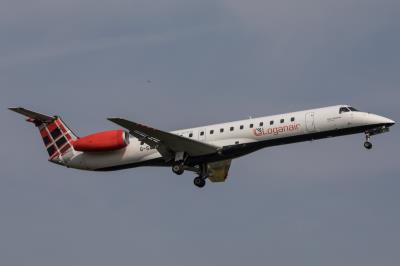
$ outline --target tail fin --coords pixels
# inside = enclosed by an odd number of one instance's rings
[[[56,116],[50,116],[38,113],[19,107],[15,108],[9,108],[9,110],[16,112],[29,118],[26,121],[33,123],[39,130],[41,136],[46,148],[49,155],[49,160],[53,162],[61,163],[63,162],[63,158],[68,152],[73,151],[72,141],[76,140],[77,136],[67,127],[60,117]]]

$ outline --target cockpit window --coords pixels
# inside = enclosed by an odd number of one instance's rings
[[[339,111],[339,114],[346,112],[350,112],[350,110],[346,107],[341,107]]]
[[[350,106],[347,108],[351,110],[352,111],[356,111],[354,112],[360,111],[355,108]]]

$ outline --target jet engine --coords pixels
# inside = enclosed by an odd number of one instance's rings
[[[129,133],[122,130],[113,130],[111,131],[106,131],[93,134],[80,138],[72,143],[73,147],[76,151],[91,152],[96,152],[113,151],[121,149],[126,147],[129,143]]]

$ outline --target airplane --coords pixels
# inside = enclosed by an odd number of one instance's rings
[[[212,182],[224,182],[227,178],[232,160],[267,147],[360,133],[365,134],[364,148],[372,149],[371,136],[387,132],[396,122],[388,118],[374,114],[360,111],[349,105],[338,105],[321,108],[262,117],[167,132],[122,118],[108,118],[108,120],[118,125],[124,129],[98,132],[84,137],[78,137],[63,121],[59,116],[51,116],[42,114],[19,107],[9,109],[27,117],[27,121],[32,123],[38,128],[48,153],[50,162],[71,168],[95,171],[112,171],[144,166],[162,166],[171,167],[175,174],[180,175],[187,171],[195,172],[194,185],[200,188],[204,187],[207,179]]]

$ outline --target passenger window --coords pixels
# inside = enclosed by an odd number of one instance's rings
[[[234,127],[230,127],[230,131],[233,131],[234,129]]]
[[[200,134],[200,136],[203,136],[204,135],[204,131],[201,131]]]
[[[261,128],[263,126],[263,122],[260,122],[259,125]]]
[[[240,127],[241,131],[244,127],[242,124]]]
[[[191,139],[193,137],[193,133],[190,133],[189,136]]]
[[[220,130],[220,133],[223,133],[224,131],[224,129],[222,127]]]
[[[280,123],[284,123],[284,119],[282,119],[281,118]]]
[[[250,123],[249,128],[253,128],[253,124],[251,124]]]
[[[293,116],[291,119],[291,122],[294,122],[295,120],[295,118]]]
[[[341,107],[339,111],[339,114],[346,112],[347,112],[351,111],[345,107]]]
[[[270,125],[273,125],[274,123],[274,121],[272,119],[270,122]]]
[[[214,132],[214,130],[210,130],[210,134],[213,134]]]

